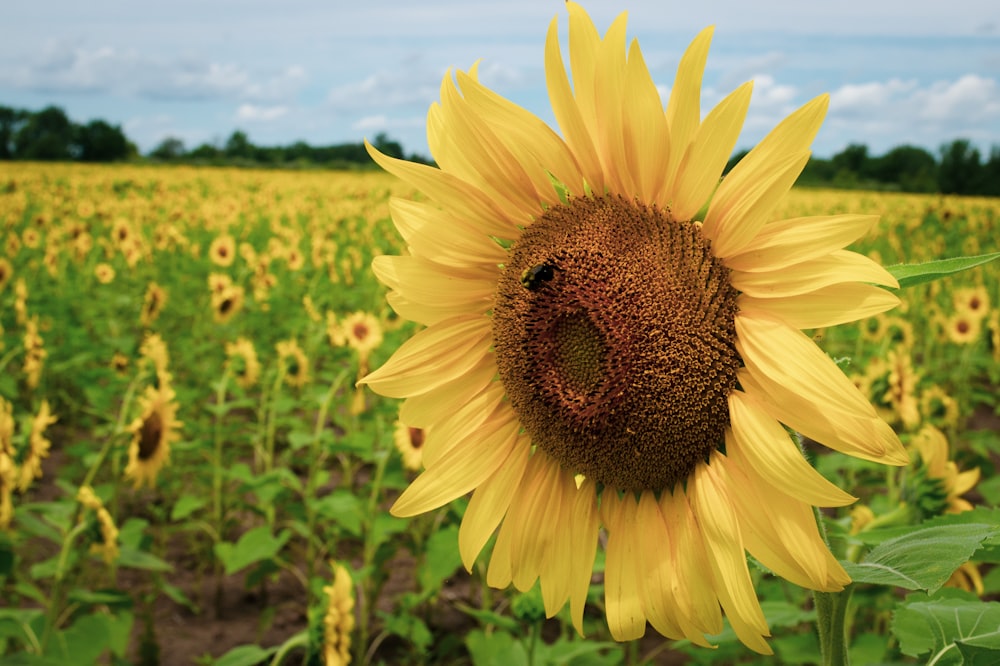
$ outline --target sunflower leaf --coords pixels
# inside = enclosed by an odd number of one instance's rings
[[[883,541],[865,556],[861,563],[843,561],[842,565],[855,583],[863,583],[887,585],[913,590],[935,591],[941,587],[955,570],[964,563],[989,539],[995,539],[1000,533],[1000,526],[994,524],[971,523],[919,527],[909,533]]]
[[[905,602],[899,605],[893,614],[892,629],[904,654],[915,657],[928,654],[927,662],[943,665],[974,664],[996,664],[1000,659],[1000,603],[980,601],[971,594],[949,589],[946,593],[931,598],[921,594],[910,595]]]
[[[898,280],[900,289],[939,279],[995,260],[1000,258],[1000,252],[972,256],[966,256],[937,260],[916,264],[898,264],[885,267]]]

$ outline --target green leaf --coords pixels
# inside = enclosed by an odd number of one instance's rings
[[[389,633],[400,637],[410,642],[421,652],[427,650],[433,642],[433,636],[424,622],[418,617],[412,614],[394,615],[380,612],[379,615],[384,623],[384,630]]]
[[[1000,535],[1000,526],[976,523],[970,524],[944,525],[917,528],[908,534],[884,541],[865,556],[861,563],[843,561],[843,566],[854,582],[895,586],[913,590],[935,591],[942,586],[959,566],[968,561],[985,540]]]
[[[206,506],[208,502],[207,498],[191,495],[183,495],[175,502],[171,512],[170,520],[174,522],[182,521],[196,511]]]
[[[313,502],[313,507],[319,516],[334,523],[352,536],[360,536],[361,534],[364,510],[362,502],[353,492],[346,490],[337,490],[317,500],[307,499],[307,501]]]
[[[118,566],[123,567],[151,571],[167,572],[173,570],[173,566],[168,562],[148,552],[133,548],[123,546],[120,550],[118,561]]]
[[[265,649],[255,645],[242,645],[232,649],[215,661],[213,666],[256,666],[265,662],[279,648],[275,647]]]
[[[529,663],[528,654],[523,645],[506,632],[499,631],[488,634],[480,630],[473,630],[466,636],[465,643],[474,666],[521,666]]]
[[[426,544],[424,561],[418,572],[418,579],[422,593],[428,597],[437,593],[442,587],[444,580],[453,575],[462,565],[461,558],[458,547],[458,525],[452,524],[433,533]]]
[[[224,565],[226,575],[230,575],[260,561],[273,558],[278,554],[291,535],[290,530],[284,530],[276,536],[272,535],[268,526],[263,525],[252,529],[242,535],[236,543],[222,542],[215,545],[215,552]]]
[[[996,664],[1000,650],[1000,603],[981,601],[966,593],[959,594],[948,590],[949,594],[930,599],[923,595],[910,595],[905,602],[899,605],[893,614],[892,629],[904,654],[915,657],[930,653],[926,661],[943,666],[962,664]],[[970,661],[964,660],[967,652]],[[910,602],[913,598],[922,600]]]
[[[939,279],[992,261],[1000,258],[1000,252],[973,256],[965,256],[938,260],[917,264],[898,264],[885,267],[899,281],[900,289]]]

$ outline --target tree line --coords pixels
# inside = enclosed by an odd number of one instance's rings
[[[244,131],[235,130],[224,143],[203,143],[189,150],[180,138],[168,137],[143,156],[119,126],[97,119],[82,125],[72,122],[61,108],[52,105],[37,112],[0,106],[0,160],[42,160],[98,162],[137,161],[177,162],[282,167],[320,166],[334,168],[373,167],[362,142],[315,147],[303,141],[284,146],[256,146]],[[941,146],[937,155],[923,148],[910,145],[898,146],[881,155],[871,155],[866,145],[852,144],[830,158],[811,157],[798,182],[803,185],[845,188],[883,189],[913,192],[1000,196],[1000,146],[993,146],[985,158],[968,139],[957,139]],[[419,154],[405,154],[401,143],[380,132],[372,142],[380,151],[390,156],[427,163],[432,162]],[[726,171],[749,151],[735,153]]]

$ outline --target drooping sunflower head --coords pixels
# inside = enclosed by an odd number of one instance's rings
[[[128,462],[124,473],[126,477],[132,479],[136,488],[146,485],[150,487],[154,486],[159,472],[169,460],[171,444],[179,439],[179,431],[183,424],[177,420],[178,405],[174,391],[168,382],[162,382],[158,387],[148,386],[145,392],[139,399],[139,415],[134,419],[129,428],[132,434],[132,438],[128,453]]]
[[[149,327],[154,323],[161,313],[166,304],[168,294],[165,288],[152,280],[147,286],[142,307],[140,314],[140,323],[145,327]]]
[[[277,342],[276,347],[278,355],[278,361],[281,365],[285,383],[293,387],[301,387],[310,382],[310,372],[309,359],[296,340],[291,339]]]
[[[244,287],[237,285],[232,285],[218,293],[213,293],[211,304],[213,312],[213,317],[215,322],[221,324],[228,322],[243,308],[245,301],[245,292]]]
[[[261,367],[253,342],[246,337],[239,337],[234,343],[226,343],[227,367],[236,378],[237,384],[244,388],[250,388],[256,384],[260,377]]]
[[[627,46],[624,14],[602,37],[581,6],[569,1],[569,76],[553,20],[545,47],[546,81],[559,132],[479,83],[475,70],[447,75],[428,115],[428,140],[438,168],[392,159],[369,147],[374,160],[424,193],[426,201],[391,201],[392,216],[410,254],[375,258],[372,270],[390,289],[388,301],[400,316],[425,326],[364,381],[378,393],[403,399],[401,421],[424,430],[423,471],[391,509],[399,516],[419,514],[473,491],[458,537],[467,568],[498,529],[487,576],[489,585],[527,590],[539,581],[547,616],[569,602],[574,623],[580,631],[600,528],[606,529],[605,607],[612,635],[621,641],[642,636],[647,621],[661,633],[705,645],[726,612],[741,641],[765,654],[767,630],[746,565],[747,550],[776,574],[813,589],[839,590],[849,579],[815,529],[813,506],[843,506],[854,499],[822,478],[803,457],[786,426],[843,453],[898,466],[908,460],[898,438],[835,364],[801,329],[824,328],[874,315],[897,305],[892,276],[870,259],[843,248],[873,227],[877,218],[857,214],[776,220],[775,209],[809,159],[809,146],[826,113],[826,95],[807,103],[767,135],[720,181],[749,105],[751,84],[742,85],[703,117],[700,106],[701,82],[712,30],[701,32],[684,54],[666,105],[636,43]]]

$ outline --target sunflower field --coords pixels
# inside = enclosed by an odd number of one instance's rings
[[[523,592],[488,587],[484,556],[467,572],[459,558],[458,535],[466,498],[412,519],[394,518],[387,509],[420,471],[423,431],[399,425],[399,401],[376,395],[357,381],[382,364],[418,327],[395,316],[370,268],[373,258],[407,251],[390,220],[389,197],[420,198],[388,174],[369,172],[281,171],[217,168],[0,163],[0,664],[566,664],[756,663],[727,624],[708,649],[648,632],[641,640],[614,643],[603,617],[603,553],[598,553],[584,614],[585,638],[574,629],[567,608],[548,619],[538,586]],[[912,453],[909,466],[888,468],[803,443],[816,469],[860,500],[822,515],[831,548],[854,579],[843,616],[853,663],[986,663],[998,647],[1000,563],[1000,264],[994,262],[899,290],[903,305],[881,316],[809,333],[868,397]],[[1000,200],[795,188],[781,205],[780,218],[849,212],[880,215],[878,227],[852,248],[887,265],[997,252]],[[817,663],[814,596],[752,562],[750,569],[771,630],[775,664]]]

